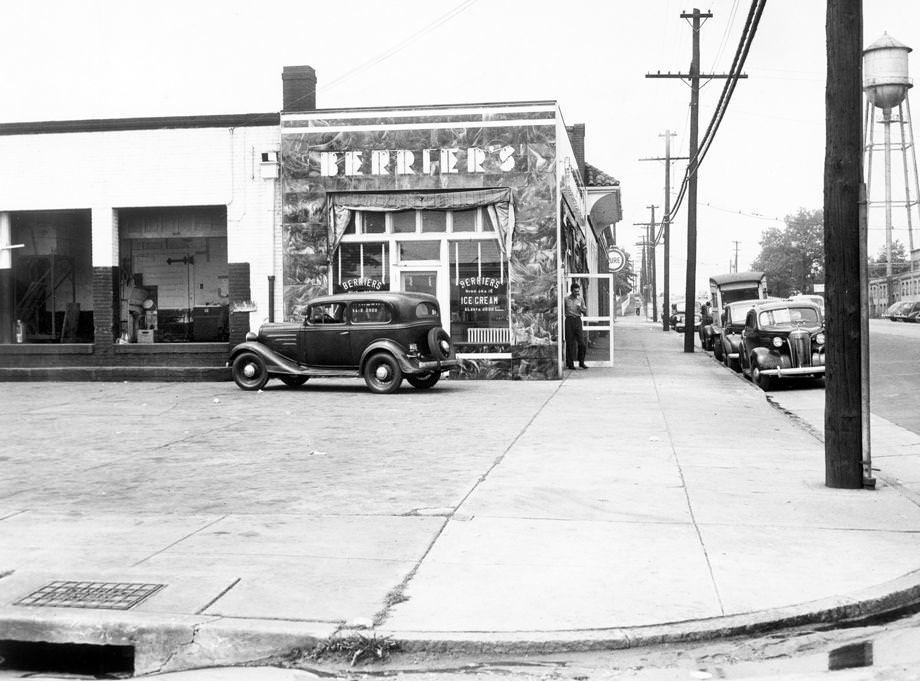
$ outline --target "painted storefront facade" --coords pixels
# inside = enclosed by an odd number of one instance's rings
[[[363,288],[428,291],[440,298],[443,319],[462,359],[461,378],[557,378],[560,374],[559,306],[564,259],[562,250],[564,224],[585,245],[586,224],[580,191],[568,189],[576,162],[555,102],[530,103],[400,109],[331,111],[282,114],[281,127],[283,207],[283,289],[285,317],[296,319],[308,300],[322,293]]]

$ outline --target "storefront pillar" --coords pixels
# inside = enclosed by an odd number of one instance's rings
[[[13,326],[15,322],[12,309],[13,302],[12,289],[12,264],[11,241],[12,233],[10,212],[0,212],[0,343],[8,343],[13,342]]]
[[[114,343],[120,331],[116,328],[118,316],[119,281],[117,264],[118,230],[117,212],[109,207],[93,207],[91,213],[92,233],[93,293],[94,355],[105,364],[114,356]]]
[[[250,265],[247,261],[242,263],[228,263],[228,285],[230,302],[229,323],[229,342],[231,347],[244,341],[246,335],[250,329],[249,319],[252,306],[251,300]]]

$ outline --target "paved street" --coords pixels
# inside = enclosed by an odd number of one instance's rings
[[[875,611],[917,596],[920,547],[920,438],[881,419],[876,456],[897,456],[898,477],[873,492],[827,489],[823,484],[823,446],[806,428],[767,401],[764,393],[699,353],[684,355],[676,337],[636,318],[617,325],[615,368],[573,372],[562,382],[445,382],[426,394],[407,388],[392,396],[371,396],[359,381],[314,381],[299,389],[272,387],[260,393],[241,392],[233,384],[31,383],[4,384],[2,427],[8,438],[0,491],[0,576],[0,618],[12,636],[91,640],[100,634],[136,645],[138,672],[237,662],[312,644],[338,631],[377,623],[377,634],[392,636],[409,648],[541,650],[621,646]],[[165,584],[163,589],[127,612],[13,605],[17,600],[54,579]],[[807,400],[790,408],[803,422],[817,416],[821,390],[778,391]]]
[[[886,320],[870,320],[870,367],[872,408],[873,412],[916,433],[920,433],[920,324],[897,323]]]

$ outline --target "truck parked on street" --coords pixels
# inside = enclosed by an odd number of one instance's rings
[[[760,271],[749,271],[717,275],[710,277],[710,308],[700,327],[699,335],[702,348],[706,350],[714,350],[716,360],[722,361],[722,344],[718,342],[722,327],[723,313],[726,305],[730,303],[745,300],[767,299],[767,286],[765,273]]]

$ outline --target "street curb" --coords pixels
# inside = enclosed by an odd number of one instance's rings
[[[744,636],[812,624],[834,623],[880,617],[920,604],[920,569],[883,584],[861,590],[850,596],[832,597],[797,605],[713,618],[666,623],[658,625],[596,629],[530,632],[427,632],[393,631],[382,628],[374,630],[374,635],[386,637],[398,643],[402,652],[419,652],[467,654],[518,654],[557,653],[612,650]],[[361,632],[341,631],[342,635]]]

